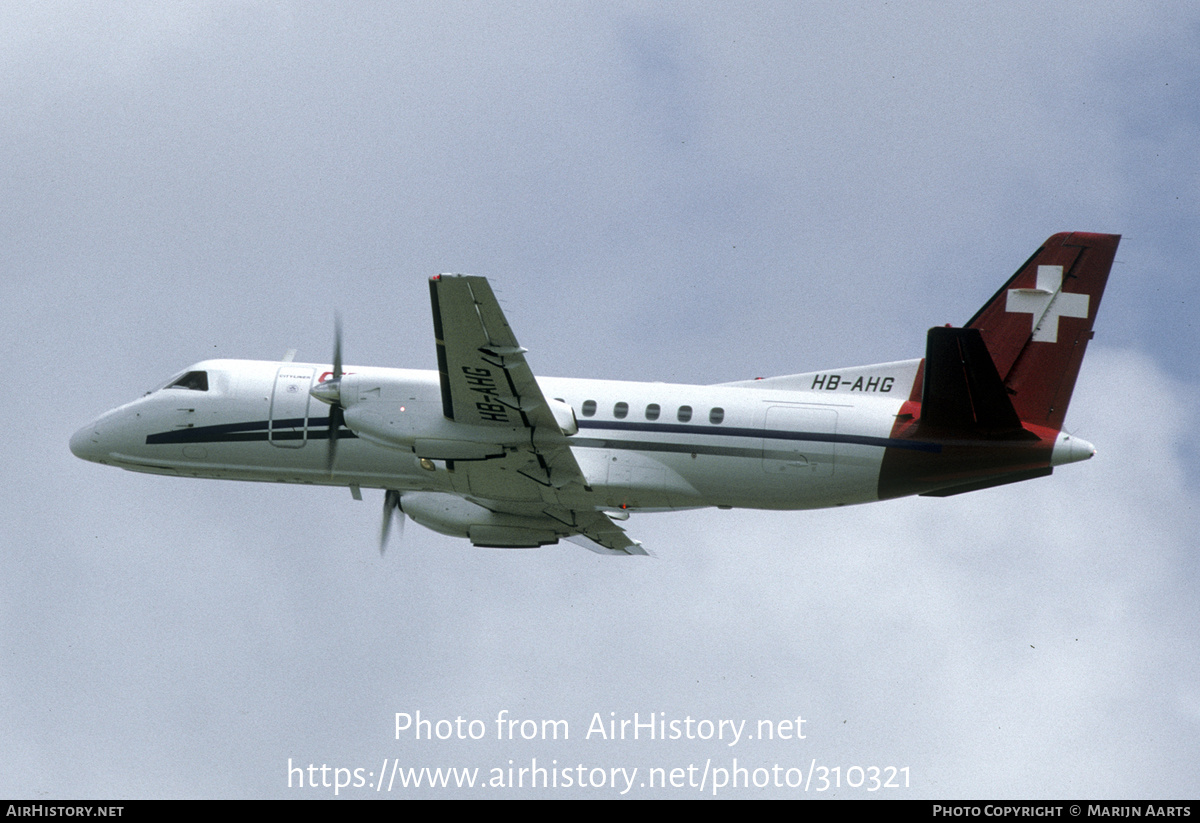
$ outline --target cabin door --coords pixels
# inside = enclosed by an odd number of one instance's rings
[[[278,370],[272,394],[268,427],[269,441],[276,446],[288,448],[301,448],[306,444],[308,437],[308,426],[309,406],[311,399],[309,392],[312,384],[314,369],[285,365]]]

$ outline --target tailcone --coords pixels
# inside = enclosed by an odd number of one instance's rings
[[[1096,449],[1090,442],[1077,437],[1060,432],[1057,437],[1052,451],[1050,463],[1052,467],[1068,463],[1078,462],[1089,459],[1095,455]]]

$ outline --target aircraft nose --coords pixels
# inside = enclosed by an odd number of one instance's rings
[[[78,430],[70,439],[70,449],[74,455],[82,459],[94,462],[104,462],[108,455],[108,451],[103,438],[101,421],[97,420]]]

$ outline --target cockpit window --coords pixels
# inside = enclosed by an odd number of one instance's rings
[[[186,373],[182,376],[168,385],[166,388],[178,388],[199,391],[208,391],[208,374],[204,371],[192,371]]]

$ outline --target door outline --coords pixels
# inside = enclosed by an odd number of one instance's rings
[[[283,448],[302,448],[307,442],[311,397],[309,393],[315,369],[285,365],[279,368],[273,386],[268,423],[268,440],[272,445]]]

